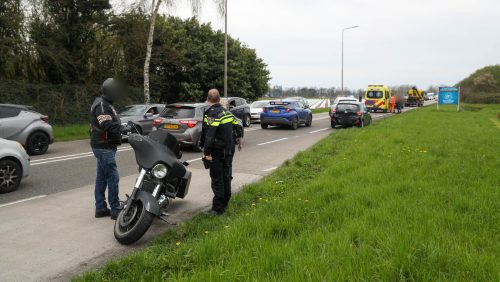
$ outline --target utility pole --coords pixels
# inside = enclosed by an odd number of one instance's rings
[[[342,29],[342,44],[341,51],[342,55],[341,72],[341,95],[344,96],[344,32],[347,30],[356,28],[360,27],[357,25],[356,26],[348,27]]]
[[[224,0],[224,4],[225,6],[224,10],[225,18],[225,49],[224,68],[224,97],[228,97],[228,27],[227,29],[228,23],[228,5],[227,1],[229,0]]]

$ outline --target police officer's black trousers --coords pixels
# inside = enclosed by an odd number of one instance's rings
[[[213,210],[220,213],[224,212],[228,205],[231,195],[232,166],[233,158],[234,154],[234,150],[228,152],[218,149],[212,150],[212,155],[213,159],[210,168],[211,184],[214,195],[212,207]]]

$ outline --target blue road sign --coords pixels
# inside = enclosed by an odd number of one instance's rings
[[[460,91],[458,87],[440,87],[439,90],[438,103],[441,104],[459,104],[459,93]]]

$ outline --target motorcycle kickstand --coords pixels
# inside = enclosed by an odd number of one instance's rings
[[[157,217],[161,220],[165,222],[170,225],[177,225],[177,223],[173,223],[169,221],[168,221],[166,217],[170,216],[169,215],[167,212],[161,211],[161,214]]]

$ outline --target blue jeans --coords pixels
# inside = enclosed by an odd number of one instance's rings
[[[93,153],[97,160],[97,173],[95,185],[95,200],[96,212],[106,212],[107,206],[105,194],[106,188],[108,189],[108,199],[112,215],[113,214],[117,214],[120,205],[119,200],[119,176],[115,159],[117,149],[99,149],[93,148]]]

